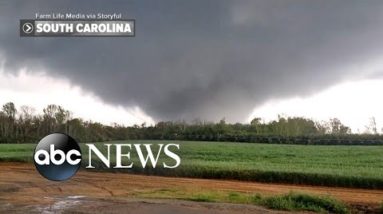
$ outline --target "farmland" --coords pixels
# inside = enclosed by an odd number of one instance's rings
[[[305,145],[262,144],[246,143],[214,142],[182,141],[157,141],[136,140],[132,141],[116,141],[107,143],[153,144],[180,143],[180,149],[177,153],[182,159],[181,165],[177,169],[149,168],[144,170],[139,166],[129,170],[125,169],[119,171],[169,176],[226,179],[280,183],[304,184],[329,186],[355,187],[360,188],[383,189],[383,146],[339,146]],[[16,161],[31,162],[35,144],[0,144],[0,160],[5,161]],[[139,165],[138,157],[132,152],[132,161]],[[103,170],[103,164],[94,160],[98,170]],[[86,147],[82,145],[83,154],[86,161],[87,155]],[[106,148],[100,143],[96,143],[99,149]],[[160,156],[159,162],[163,161]]]
[[[42,211],[52,213],[112,213],[124,213],[128,210],[138,214],[157,213],[182,213],[186,214],[197,213],[224,213],[228,214],[251,213],[290,213],[268,210],[264,208],[292,211],[304,210],[325,213],[374,213],[379,212],[383,194],[383,190],[373,190],[346,188],[279,184],[270,184],[254,182],[234,181],[211,179],[183,178],[135,175],[130,173],[94,172],[87,170],[81,170],[71,179],[65,182],[50,182],[35,172],[33,164],[27,163],[4,162],[0,164],[0,212],[25,213],[41,213]]]

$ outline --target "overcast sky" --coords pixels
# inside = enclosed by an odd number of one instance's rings
[[[383,123],[383,103],[381,94],[383,87],[383,1],[361,0],[304,0],[223,1],[219,0],[167,1],[93,1],[28,1],[8,0],[0,2],[0,102],[13,101],[19,105],[31,105],[39,109],[49,103],[57,103],[88,119],[129,124],[167,120],[187,120],[200,119],[214,121],[224,118],[230,122],[247,122],[253,115],[273,120],[279,114],[294,116],[304,116],[319,120],[337,117],[351,125],[354,131],[361,129],[368,123],[368,118],[374,116]],[[136,38],[19,38],[19,19],[34,18],[35,13],[49,13],[53,12],[68,13],[122,13],[124,18],[136,18]]]

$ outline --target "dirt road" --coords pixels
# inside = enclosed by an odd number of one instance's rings
[[[203,203],[173,200],[140,199],[136,197],[144,193],[171,190],[182,192],[220,191],[230,191],[268,195],[287,193],[291,191],[322,195],[329,195],[337,198],[351,205],[369,208],[376,207],[383,201],[383,190],[372,190],[341,188],[335,188],[289,185],[270,184],[251,182],[180,178],[134,175],[123,173],[90,172],[89,170],[80,170],[71,180],[63,182],[55,182],[49,181],[39,175],[32,164],[16,163],[0,163],[0,212],[10,210],[21,213],[26,211],[40,213],[55,213],[63,211],[70,213],[75,210],[86,213],[98,211],[100,213],[121,213],[122,209],[126,213],[192,213],[263,213],[267,212],[282,213],[250,205],[239,205],[220,203]]]

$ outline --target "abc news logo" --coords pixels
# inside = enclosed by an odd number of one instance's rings
[[[82,160],[82,153],[77,141],[68,135],[60,133],[53,133],[43,138],[36,147],[34,154],[34,161],[36,168],[41,175],[49,180],[58,181],[66,180],[74,176],[81,166]],[[172,158],[172,163],[162,162],[161,167],[170,169],[177,168],[181,162],[180,156],[171,151],[175,149],[179,150],[179,144],[155,144],[158,146],[158,150],[156,154],[152,150],[152,144],[124,144],[103,144],[106,150],[106,154],[105,154],[97,148],[95,144],[85,144],[88,149],[88,162],[85,168],[95,168],[92,163],[95,159],[101,161],[107,168],[111,168],[111,147],[113,146],[115,151],[115,165],[112,167],[118,169],[126,169],[133,168],[134,164],[131,160],[131,151],[135,151],[143,168],[150,167],[149,160],[151,164],[151,167],[155,168],[158,164],[160,155],[163,153],[167,156],[167,161]]]

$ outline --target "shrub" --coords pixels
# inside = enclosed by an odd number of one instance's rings
[[[259,204],[267,207],[273,209],[296,211],[302,210],[318,212],[339,213],[339,214],[350,213],[346,205],[339,201],[329,197],[312,196],[312,195],[294,193],[290,193],[286,195],[268,197],[260,200]]]

